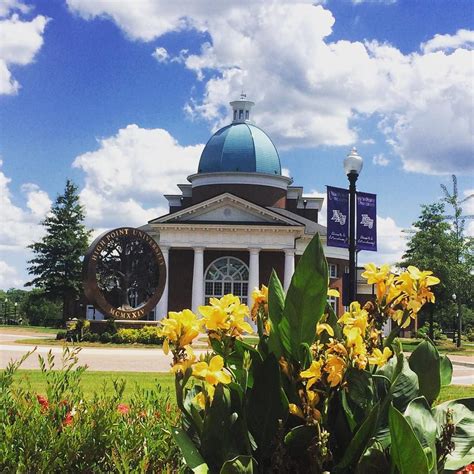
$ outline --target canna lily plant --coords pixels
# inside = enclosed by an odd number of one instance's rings
[[[328,270],[318,235],[308,246],[297,266],[286,296],[275,271],[271,276],[268,287],[254,290],[252,309],[241,303],[237,296],[227,295],[199,308],[200,318],[188,310],[170,314],[162,323],[165,350],[172,351],[177,401],[183,423],[172,431],[190,472],[199,473],[371,473],[430,474],[453,471],[464,467],[474,459],[474,399],[462,399],[433,406],[442,386],[451,383],[452,365],[448,358],[440,354],[430,340],[422,341],[408,359],[403,353],[397,336],[401,328],[408,326],[426,302],[435,302],[431,287],[440,281],[429,272],[410,267],[401,275],[394,275],[388,266],[367,265],[363,277],[377,289],[375,299],[362,307],[357,301],[338,319],[328,304]],[[190,345],[200,331],[208,334],[210,350],[198,359]],[[249,344],[242,336],[252,333],[249,316],[257,328],[258,344]],[[382,338],[382,327],[391,318],[395,327],[387,338]]]

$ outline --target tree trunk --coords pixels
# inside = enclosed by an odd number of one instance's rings
[[[434,341],[434,320],[433,322],[434,305],[432,304],[430,304],[429,313],[429,336],[432,341]]]

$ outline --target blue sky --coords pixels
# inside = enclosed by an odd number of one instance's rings
[[[1,174],[0,287],[19,286],[25,279],[26,245],[42,235],[39,223],[69,176],[78,184],[87,212],[87,224],[98,231],[118,225],[139,225],[167,210],[161,194],[175,191],[175,185],[196,169],[201,148],[215,129],[229,121],[227,102],[239,96],[242,87],[255,102],[254,121],[268,132],[279,149],[283,167],[309,193],[323,193],[325,185],[346,186],[341,160],[356,145],[365,162],[358,188],[378,195],[380,253],[360,255],[364,260],[395,261],[404,249],[401,229],[409,227],[419,214],[420,205],[440,198],[440,183],[449,184],[451,172],[457,174],[462,194],[474,189],[472,124],[473,116],[473,9],[471,1],[327,1],[320,5],[296,1],[190,2],[81,0],[22,2],[18,0],[4,0],[0,2],[0,136]]]

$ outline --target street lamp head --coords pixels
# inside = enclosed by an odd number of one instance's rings
[[[455,302],[456,301],[457,295],[454,293],[453,292],[452,298]]]
[[[354,147],[344,160],[344,168],[346,175],[354,174],[359,175],[362,169],[363,165],[363,160],[361,156],[357,152],[356,148]]]
[[[18,306],[18,302],[15,302],[14,305],[16,308]]]

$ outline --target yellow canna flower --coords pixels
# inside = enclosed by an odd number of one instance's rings
[[[205,380],[208,384],[213,385],[217,385],[218,383],[229,384],[231,381],[231,377],[228,371],[224,367],[224,361],[222,357],[217,355],[212,357],[209,364],[204,361],[194,364],[193,369],[193,375],[201,379]]]
[[[324,370],[327,374],[327,378],[329,383],[331,387],[335,387],[341,383],[345,372],[346,365],[343,359],[336,355],[332,354],[328,354]]]
[[[381,349],[375,348],[372,354],[369,358],[369,362],[373,365],[376,365],[380,367],[386,364],[386,363],[393,353],[392,352],[388,347],[385,347],[382,353]]]
[[[171,370],[174,374],[180,372],[185,373],[188,368],[192,367],[192,366],[196,361],[196,357],[192,348],[189,345],[185,347],[185,358],[176,363],[172,366]]]
[[[268,289],[265,285],[261,285],[261,289],[255,288],[252,293],[253,307],[252,305],[251,315],[253,319],[255,319],[258,311],[262,306],[265,314],[268,314]]]
[[[312,361],[311,366],[307,370],[300,372],[300,377],[308,379],[306,386],[306,389],[309,390],[314,384],[320,380],[321,376],[321,371],[322,361]]]
[[[337,289],[329,288],[327,292],[327,296],[332,297],[340,297],[340,294],[338,290]]]
[[[244,320],[244,315],[238,313],[234,314],[230,317],[230,321],[231,335],[237,337],[238,337],[245,332],[249,334],[253,334],[253,328],[249,323]]]
[[[369,263],[364,266],[365,270],[361,275],[363,278],[367,279],[367,284],[377,284],[377,283],[385,280],[388,276],[390,272],[390,267],[388,264],[382,265],[379,269],[375,264]]]
[[[210,331],[226,330],[230,328],[230,323],[228,315],[222,307],[215,305],[211,306],[199,306],[198,310],[203,317],[203,323],[206,329]]]
[[[304,416],[302,411],[301,408],[296,405],[296,404],[291,403],[287,406],[289,406],[289,413],[304,419]]]
[[[194,398],[193,400],[199,407],[200,408],[204,410],[206,406],[206,401],[209,400],[209,403],[212,403],[215,391],[215,387],[212,385],[206,384],[202,391],[197,394]]]
[[[332,327],[329,324],[325,323],[318,323],[316,327],[316,332],[318,336],[323,332],[326,331],[332,338],[334,335],[334,331]]]
[[[161,334],[165,339],[163,345],[163,349],[166,355],[169,351],[169,344],[171,343],[178,349],[183,348],[191,343],[199,334],[201,326],[201,322],[193,312],[187,309],[186,309],[181,312],[169,312],[168,317],[160,321],[161,327]]]

